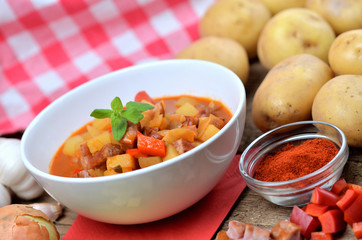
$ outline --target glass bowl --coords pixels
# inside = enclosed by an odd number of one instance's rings
[[[302,206],[309,202],[313,191],[315,187],[320,187],[330,189],[335,182],[340,178],[345,164],[348,158],[349,151],[345,135],[338,127],[328,123],[317,121],[302,121],[281,126],[263,134],[251,143],[245,150],[240,158],[239,169],[248,187],[269,201],[280,206],[291,207],[295,205]],[[257,180],[253,178],[255,171],[263,156],[276,151],[287,144],[297,144],[303,141],[316,138],[323,138],[332,141],[340,149],[333,159],[321,168],[305,176],[291,180],[279,182],[269,182]]]

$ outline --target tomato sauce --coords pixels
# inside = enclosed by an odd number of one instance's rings
[[[170,96],[159,98],[154,98],[154,102],[158,103],[163,102],[164,104],[164,111],[163,115],[174,115],[178,107],[177,104],[181,99],[186,99],[199,109],[201,109],[200,112],[205,111],[211,111],[213,115],[222,120],[226,124],[231,119],[232,115],[228,108],[220,102],[207,98],[196,97],[187,95],[180,96]],[[80,159],[81,152],[79,149],[79,143],[76,144],[77,148],[72,155],[65,153],[66,140],[55,154],[49,166],[49,173],[54,175],[66,177],[76,177],[78,173],[85,169]],[[88,141],[90,137],[88,132],[94,121],[93,121],[86,124],[71,134],[67,140],[75,136],[82,136],[84,140],[83,143]],[[107,169],[105,163],[87,172],[91,172],[92,177],[97,176],[102,176]],[[110,133],[112,137],[112,131],[110,127],[110,123],[107,123],[101,133]],[[112,138],[112,143],[117,142]],[[164,132],[170,129],[163,129]],[[195,141],[202,142],[199,139]],[[198,128],[197,124],[194,128]],[[197,120],[199,116],[195,117]],[[143,129],[139,129],[141,132]],[[156,128],[157,130],[161,129]]]

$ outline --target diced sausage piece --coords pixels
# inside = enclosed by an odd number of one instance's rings
[[[82,170],[76,173],[76,177],[81,178],[87,178],[91,177],[88,171],[86,170]]]
[[[197,125],[198,121],[198,118],[190,116],[185,116],[186,120],[182,123],[182,126],[188,126]]]
[[[244,236],[245,232],[246,224],[241,222],[235,221],[229,221],[229,227],[227,231],[227,233],[228,237],[236,240],[237,239],[242,239]]]
[[[270,238],[270,231],[266,229],[260,227],[247,224],[243,240],[269,240]]]
[[[130,122],[127,122],[128,126],[126,131],[124,135],[120,141],[119,141],[121,145],[121,149],[125,152],[127,150],[135,147],[136,140],[137,136],[137,125]]]
[[[80,162],[84,170],[85,169],[90,169],[91,162],[93,157],[91,153],[87,144],[82,144],[80,147]]]
[[[158,133],[158,129],[156,128],[149,127],[145,127],[143,133],[146,136],[152,137],[160,140],[164,137]]]
[[[229,240],[232,238],[229,238],[226,232],[227,231],[220,231],[217,233],[216,240]]]
[[[112,144],[110,143],[105,145],[104,145],[99,152],[96,153],[93,157],[90,167],[92,169],[106,162],[108,157],[110,157],[121,154],[123,152],[120,145],[116,144]]]
[[[195,147],[193,143],[186,140],[182,138],[179,139],[173,142],[173,144],[177,152],[180,154],[184,153],[190,150]]]
[[[210,115],[211,111],[209,107],[207,105],[203,104],[197,104],[199,105],[195,105],[196,109],[200,112],[197,115],[198,118],[203,117],[208,117]]]
[[[80,148],[81,150],[81,156],[80,158],[82,167],[86,170],[95,168],[96,167],[101,165],[101,164],[106,162],[108,156],[109,157],[114,156],[122,153],[122,150],[119,144],[112,144],[110,143],[103,146],[100,151],[98,151],[93,157],[92,154],[91,154],[87,144],[82,144]]]
[[[271,231],[270,236],[271,234],[272,239],[279,240],[297,240],[302,239],[301,234],[301,227],[298,225],[285,220],[282,220],[275,225]]]
[[[230,221],[229,224],[229,229],[227,230],[227,234],[229,238],[237,240],[269,240],[270,238],[270,231],[266,229],[259,227],[236,221]]]

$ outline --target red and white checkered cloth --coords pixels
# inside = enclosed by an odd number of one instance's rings
[[[41,110],[58,97],[75,87],[94,78],[118,69],[144,62],[171,58],[184,47],[199,38],[198,25],[200,19],[206,10],[215,0],[64,0],[0,0],[0,135],[24,130],[31,121]]]

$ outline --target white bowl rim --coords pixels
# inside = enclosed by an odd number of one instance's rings
[[[153,61],[120,69],[98,77],[92,80],[82,84],[66,93],[55,100],[42,110],[32,121],[25,130],[21,140],[21,157],[24,164],[30,172],[43,178],[58,182],[71,183],[78,183],[82,184],[107,182],[114,180],[119,180],[136,177],[137,175],[149,173],[176,163],[191,155],[195,152],[207,147],[207,146],[211,144],[225,132],[237,119],[242,112],[243,107],[246,103],[246,94],[244,85],[238,76],[229,69],[221,65],[211,62],[203,60],[187,59],[169,59],[167,60]],[[34,125],[36,125],[37,121],[44,115],[54,106],[62,101],[62,99],[72,94],[76,94],[77,89],[83,88],[89,85],[95,84],[103,79],[112,75],[116,75],[128,71],[136,71],[143,68],[152,67],[156,65],[179,64],[184,62],[194,62],[195,64],[208,65],[211,67],[217,68],[221,71],[225,71],[227,74],[231,75],[230,79],[235,82],[239,89],[242,96],[241,96],[240,101],[236,109],[228,123],[216,134],[205,142],[191,150],[167,161],[144,168],[129,172],[114,175],[89,178],[76,178],[57,176],[42,171],[33,166],[26,157],[25,151],[25,147],[23,143],[27,141],[29,130]]]
[[[239,165],[239,170],[241,174],[247,183],[253,182],[252,185],[262,186],[263,188],[272,187],[272,188],[285,186],[291,184],[297,183],[316,176],[323,172],[330,167],[336,163],[336,159],[340,159],[342,154],[346,151],[348,151],[348,147],[347,142],[345,135],[342,130],[333,124],[321,121],[315,121],[311,120],[309,121],[301,121],[295,122],[288,124],[283,125],[269,131],[263,134],[257,138],[251,143],[249,145],[243,152],[240,158]],[[342,139],[342,144],[337,154],[329,162],[319,169],[311,173],[298,178],[286,181],[276,182],[270,182],[258,180],[250,176],[244,169],[242,164],[246,154],[247,154],[254,145],[257,142],[267,135],[268,135],[283,128],[289,127],[297,125],[305,125],[307,124],[317,124],[326,125],[331,127],[336,130],[340,135]],[[283,189],[277,189],[280,191]],[[302,192],[305,189],[301,189]]]

